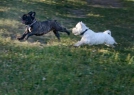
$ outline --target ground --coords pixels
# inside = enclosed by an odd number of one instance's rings
[[[119,0],[86,0],[89,6],[98,7],[111,8],[119,8],[123,7],[123,6]],[[80,16],[77,18],[85,18],[86,17],[85,12],[87,10],[80,9],[72,10],[72,9],[68,11],[72,12],[75,16]]]
[[[122,0],[118,1],[112,0],[111,1],[99,0],[61,0],[1,0],[0,3],[0,95],[133,95],[134,91],[134,9],[134,0]],[[70,30],[74,27],[77,22],[82,21],[92,30],[98,32],[104,31],[108,29],[112,31],[112,35],[118,43],[115,48],[111,48],[104,45],[96,45],[92,46],[86,45],[76,48],[73,45],[82,38],[80,36],[76,36],[71,33],[69,37],[66,33],[61,33],[61,42],[59,42],[52,32],[39,37],[33,36],[26,41],[19,42],[15,37],[21,35],[24,31],[25,25],[21,23],[21,19],[19,17],[25,13],[31,11],[35,11],[37,15],[36,14],[36,19],[39,21],[50,19],[55,19],[65,27]]]

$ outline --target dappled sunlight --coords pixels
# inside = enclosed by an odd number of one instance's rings
[[[33,0],[31,1],[38,2],[50,4],[52,4],[53,0]]]
[[[5,12],[9,10],[11,8],[9,8],[5,6],[3,7],[4,6],[0,6],[0,13],[3,12]]]
[[[71,4],[73,6],[86,5],[87,5],[87,2],[83,0],[77,0],[77,3],[75,0],[38,0],[42,2],[43,1],[44,2],[45,1],[46,3],[53,4],[65,5],[66,3],[67,6]]]
[[[134,0],[124,0],[126,1],[130,1],[134,2]]]
[[[126,61],[128,61],[128,64],[134,64],[134,56],[130,54],[129,53],[126,57]]]
[[[3,26],[4,27],[9,26],[7,27],[18,28],[18,25],[21,23],[19,22],[14,19],[10,20],[12,19],[0,19],[0,26],[2,27]]]
[[[54,46],[62,46],[62,43],[54,41],[49,41],[45,46],[45,47]]]
[[[105,17],[103,16],[102,16],[99,14],[88,13],[87,16],[92,17]]]
[[[24,31],[24,28],[23,30],[24,27],[21,27],[20,29],[20,27],[22,24],[16,20],[14,19],[10,20],[12,19],[0,19],[0,29],[1,27],[0,31],[0,35],[1,35],[6,38],[8,37],[12,37],[14,40],[18,34],[22,32],[20,31]]]
[[[38,42],[29,42],[27,41],[21,42],[17,40],[15,40],[12,42],[16,45],[22,46],[25,47],[40,47],[41,45],[41,43],[37,41]]]
[[[8,30],[4,28],[3,28],[1,29],[0,30],[0,35],[9,34],[10,34]]]
[[[131,4],[134,0],[119,0],[119,4],[121,2],[129,5],[125,5],[126,9],[119,7],[107,5],[101,5],[105,3],[104,0],[1,0],[0,7],[0,65],[0,71],[1,75],[0,84],[0,93],[3,95],[19,95],[17,94],[24,95],[77,95],[130,95],[134,92],[132,86],[134,82],[133,72],[134,68],[134,57],[133,53],[134,49],[133,34],[133,4]],[[42,36],[32,36],[25,40],[18,41],[16,38],[24,33],[26,27],[21,21],[21,16],[30,11],[36,11],[36,20],[41,21],[53,19],[57,21],[70,32],[69,36],[65,33],[59,31],[61,41],[59,41],[52,31]],[[109,29],[112,31],[112,35],[118,43],[115,48],[108,47],[105,45],[86,45],[75,47],[74,44],[82,38],[82,37],[73,35],[72,30],[78,21],[82,21],[94,31],[104,31],[105,29]],[[95,1],[102,2],[100,7],[98,3],[94,5],[89,2],[92,1],[96,3]],[[112,2],[116,0],[105,0]]]
[[[118,0],[87,0],[87,1],[89,5],[90,6],[102,8],[121,8],[122,6],[121,2]]]
[[[83,4],[87,4],[88,3],[84,0],[77,0],[77,3],[85,5]],[[74,3],[76,3],[76,1],[74,0],[67,0]]]
[[[5,44],[9,43],[15,47],[17,46],[28,47],[36,47],[40,46],[40,43],[38,42],[33,42],[33,43],[26,41],[21,42],[17,40],[12,40],[11,37],[4,38],[2,37],[1,36],[0,41],[4,44]]]
[[[0,40],[3,44],[5,44],[9,43],[15,47],[17,46],[26,47],[37,47],[41,48],[45,47],[58,46],[69,46],[73,44],[73,42],[69,39],[71,38],[61,38],[61,39],[60,43],[57,39],[58,38],[53,39],[55,38],[49,38],[49,39],[46,43],[40,40],[38,41],[39,40],[33,41],[31,37],[29,40],[19,41],[17,39],[13,40],[12,39],[11,37],[5,37],[7,38],[1,37]],[[45,37],[44,39],[46,39]]]
[[[79,18],[86,18],[85,15],[81,16],[79,16],[67,14],[67,15],[64,16],[71,18],[76,18],[74,19]]]
[[[110,51],[105,49],[101,49],[99,50],[98,51],[98,52],[107,53]]]

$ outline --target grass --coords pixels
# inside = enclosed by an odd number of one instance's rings
[[[134,26],[134,13],[133,8],[134,0],[123,0],[119,1],[122,2],[124,7],[120,8],[109,8],[89,6],[85,1],[81,0],[77,0],[77,2],[73,0],[62,1],[62,0],[9,0],[0,1],[0,95],[133,95],[134,91]],[[30,11],[36,11],[37,15],[36,18],[39,20],[53,19],[57,19],[62,25],[66,27],[71,31],[71,28],[75,26],[78,21],[83,21],[88,26],[95,31],[103,31],[107,29],[111,30],[113,36],[118,43],[114,49],[103,45],[91,46],[82,46],[78,48],[73,47],[73,44],[81,38],[77,37],[72,34],[68,37],[65,33],[61,33],[61,42],[58,42],[55,36],[50,33],[46,35],[39,37],[31,37],[28,41],[24,41],[20,42],[16,40],[16,36],[21,35],[26,27],[20,22],[20,16]]]

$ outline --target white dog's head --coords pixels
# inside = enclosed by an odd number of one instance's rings
[[[72,33],[75,35],[79,35],[84,31],[86,30],[84,29],[87,29],[86,25],[81,21],[82,22],[78,22],[74,28],[72,29]]]

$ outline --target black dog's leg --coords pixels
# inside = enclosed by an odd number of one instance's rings
[[[25,40],[26,40],[31,36],[36,35],[32,32],[29,32],[26,37]]]
[[[53,26],[55,27],[53,27],[56,31],[65,32],[69,35],[70,35],[70,33],[67,29],[63,27],[55,20]]]
[[[27,31],[25,32],[24,32],[22,36],[17,38],[19,40],[23,40],[28,33]]]
[[[60,28],[62,29],[58,31],[62,32],[66,32],[69,36],[70,34],[70,32],[65,28]]]
[[[69,35],[70,35],[70,32],[65,28],[64,27],[65,32]]]
[[[60,33],[59,35],[58,31],[55,30],[53,31],[55,35],[58,39],[60,42]]]

